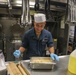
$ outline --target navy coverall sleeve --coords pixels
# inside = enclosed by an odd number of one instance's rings
[[[28,37],[26,33],[25,33],[22,40],[22,47],[27,48],[28,44]]]
[[[47,47],[51,47],[54,46],[53,41],[53,39],[51,33],[49,32],[48,40],[47,45]]]

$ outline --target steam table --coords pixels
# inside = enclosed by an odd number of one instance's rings
[[[68,71],[68,65],[69,55],[65,55],[63,56],[59,56],[60,59],[59,62],[56,62],[56,65],[53,70],[32,70],[29,65],[30,60],[22,60],[21,63],[25,68],[26,66],[26,68],[30,73],[32,75],[75,75],[69,72]],[[6,70],[2,71],[0,71],[0,75],[7,75]]]

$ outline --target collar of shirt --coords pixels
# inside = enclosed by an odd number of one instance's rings
[[[32,27],[31,36],[33,39],[38,39],[36,35],[34,27],[33,29]],[[40,35],[39,40],[41,40],[46,37],[46,35],[44,29],[43,29]]]

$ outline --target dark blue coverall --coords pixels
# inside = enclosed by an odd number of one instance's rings
[[[45,49],[47,44],[47,47],[52,47],[53,45],[53,41],[52,36],[50,32],[44,29],[43,29],[39,38],[37,38],[35,31],[35,29],[33,28],[31,29],[26,32],[25,33],[23,37],[22,44],[22,48],[23,46],[26,50],[23,54],[23,59],[26,60],[24,59],[29,59],[30,57],[37,56],[42,56],[40,57],[45,56],[45,51],[46,53]]]

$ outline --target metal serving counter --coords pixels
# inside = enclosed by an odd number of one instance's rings
[[[63,56],[59,56],[60,59],[59,62],[56,62],[56,65],[53,70],[33,70],[31,69],[29,64],[30,60],[26,60],[19,62],[29,71],[30,75],[73,75],[75,74],[70,74],[72,73],[68,72],[68,64],[69,56],[67,55]],[[6,74],[2,74],[0,70],[0,75],[8,75]],[[6,72],[6,71],[5,70],[5,72]],[[3,71],[3,73],[4,73],[4,72]]]
[[[65,56],[59,56],[60,59],[59,62],[55,62],[57,63],[53,70],[32,70],[29,65],[29,61],[25,62],[27,61],[22,61],[21,63],[26,69],[27,67],[27,69],[30,73],[32,75],[74,75],[69,72],[68,71],[68,64],[69,56],[67,55]]]

